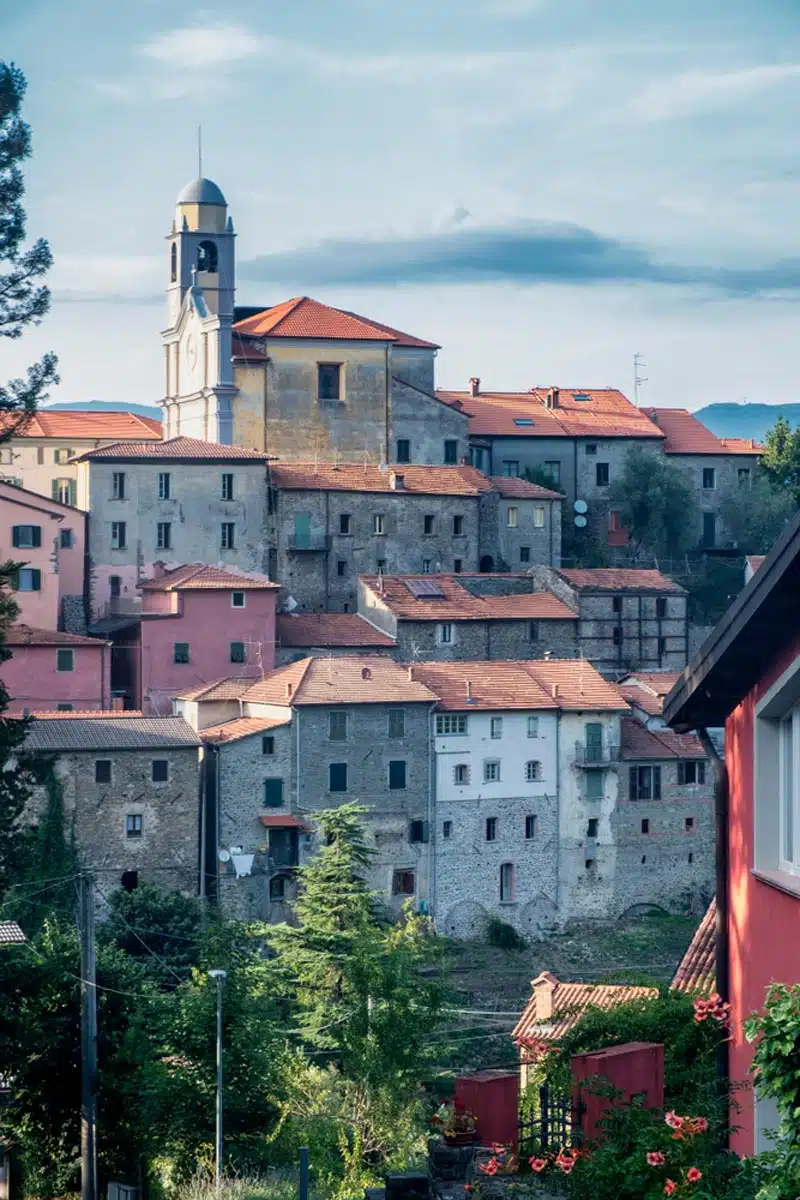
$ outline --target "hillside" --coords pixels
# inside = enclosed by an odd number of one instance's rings
[[[777,405],[758,403],[714,403],[696,411],[694,415],[701,421],[716,435],[722,437],[739,437],[762,441],[779,416],[783,414],[793,427],[800,425],[800,403]]]
[[[56,411],[122,411],[157,420],[162,420],[162,412],[159,407],[130,403],[116,403],[97,400],[82,402],[65,402],[48,405],[47,408]]]

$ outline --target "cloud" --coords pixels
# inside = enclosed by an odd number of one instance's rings
[[[532,221],[504,227],[460,227],[425,236],[390,240],[327,241],[312,247],[260,256],[240,264],[240,278],[259,282],[274,281],[306,285],[395,285],[497,282],[569,284],[616,283],[674,285],[710,289],[728,294],[750,295],[800,289],[800,260],[785,260],[758,266],[684,265],[662,261],[650,251],[576,225]]]
[[[800,80],[800,63],[749,66],[735,70],[716,72],[694,71],[681,73],[650,84],[637,96],[631,108],[641,120],[654,121],[677,119],[702,111],[724,108],[771,88]]]
[[[192,72],[205,70],[209,68],[231,66],[244,60],[259,57],[273,50],[276,43],[271,39],[255,35],[242,25],[218,23],[214,24],[187,26],[158,35],[138,47],[137,54],[172,70]]]
[[[548,0],[489,0],[485,11],[491,16],[514,19],[541,12]]]

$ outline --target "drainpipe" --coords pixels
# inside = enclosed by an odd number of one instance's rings
[[[207,892],[206,883],[207,835],[206,794],[206,776],[210,760],[205,746],[200,761],[198,786],[199,824],[199,868],[198,893],[201,900],[205,901]]]
[[[715,963],[716,991],[724,1002],[730,1000],[728,909],[728,830],[729,778],[724,760],[719,756],[706,728],[697,728],[696,733],[711,764],[714,775],[716,881]],[[727,1040],[721,1040],[716,1052],[717,1080],[720,1089],[726,1088],[729,1072],[729,1053]]]
[[[429,708],[428,737],[428,831],[429,836],[428,867],[429,874],[428,885],[428,899],[429,915],[435,922],[436,890],[436,836],[435,791],[436,783],[434,742],[435,734],[434,704]]]
[[[292,706],[291,711],[296,729],[296,766],[295,771],[296,775],[295,784],[295,812],[299,815],[300,809],[300,731],[299,727],[300,723],[300,716],[298,708]]]
[[[390,344],[388,341],[385,346],[385,434],[384,457],[387,466],[391,463],[392,459],[391,454],[391,388],[390,365]]]
[[[560,914],[560,875],[561,853],[560,828],[560,794],[561,790],[560,737],[560,721],[561,715],[560,710],[556,710],[555,760],[556,768],[556,830],[555,834],[556,840],[555,894],[556,900],[557,920]]]

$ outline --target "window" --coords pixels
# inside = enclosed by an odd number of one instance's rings
[[[737,472],[739,486],[749,487],[751,480],[751,472],[750,468],[739,468]]]
[[[71,448],[57,448],[54,453],[54,462],[58,464],[63,464],[69,461],[74,455],[74,450]]]
[[[226,502],[234,499],[234,477],[232,473],[223,473],[221,477],[221,499]]]
[[[384,515],[381,513],[377,513],[373,515],[373,534],[379,536],[385,534],[385,526]]]
[[[560,484],[561,469],[561,465],[559,461],[546,461],[544,464],[544,468],[550,477],[552,482],[555,484]]]
[[[497,739],[502,738],[503,730],[503,717],[492,717],[490,720],[490,735],[492,739]]]
[[[68,528],[60,530],[60,538],[59,540],[60,548],[65,549],[72,548],[74,543],[73,531]]]
[[[629,797],[630,801],[661,799],[661,766],[641,766],[629,768]]]
[[[466,735],[467,731],[467,716],[464,714],[441,714],[436,716],[436,731],[437,735]]]
[[[526,840],[534,840],[537,835],[537,816],[532,814],[525,816],[525,836]]]
[[[686,817],[684,823],[686,832],[690,832],[694,830],[695,824],[695,819],[692,817]]]
[[[711,512],[702,512],[702,545],[708,548],[714,547],[716,543],[716,515]]]
[[[235,591],[231,593],[231,607],[241,609],[246,607],[246,593],[243,591]]]
[[[396,463],[401,464],[410,463],[410,441],[407,439],[398,439],[396,446]]]
[[[464,529],[463,527],[464,523],[464,519],[462,515],[455,515],[453,518],[453,536],[459,536],[463,535]]]
[[[780,861],[783,868],[795,873],[798,868],[797,838],[798,828],[797,812],[798,794],[798,759],[800,755],[800,709],[795,708],[780,721],[778,732],[779,750],[779,781],[778,785],[780,812]]]
[[[322,401],[340,401],[341,364],[328,364],[320,363],[317,368],[318,376],[318,399]]]
[[[351,532],[351,519],[350,514],[340,514],[339,519],[339,531],[340,535],[349,535]]]
[[[590,873],[595,867],[595,859],[585,859],[585,870]]]
[[[269,756],[273,756],[275,752],[275,739],[274,735],[264,735],[262,738],[262,755]]]
[[[506,862],[500,865],[500,903],[509,903],[513,902],[514,896],[514,864]]]
[[[56,670],[59,672],[72,672],[74,668],[74,651],[71,649],[57,649],[57,657]]]
[[[458,444],[457,440],[447,439],[444,443],[444,464],[457,464],[458,458]]]
[[[177,245],[173,242],[170,249],[170,282],[177,282]]]
[[[646,818],[641,820],[641,834],[649,834],[650,830],[650,820]]]
[[[527,719],[527,738],[534,738],[538,737],[539,731],[539,718],[536,716],[529,716]]]
[[[667,642],[666,638],[662,637],[658,639],[658,645],[657,650],[659,658],[661,658],[666,654],[667,650]]]
[[[171,522],[157,522],[157,550],[167,550],[171,549]]]
[[[390,709],[388,715],[388,737],[394,739],[400,739],[405,737],[405,709]]]
[[[233,664],[242,664],[246,662],[246,649],[244,641],[230,641],[230,662]]]
[[[112,778],[112,764],[111,760],[104,760],[95,760],[95,782],[100,783],[110,783]]]
[[[497,826],[498,822],[496,817],[491,817],[486,819],[485,824],[485,837],[486,841],[492,841],[496,840],[497,834]]]
[[[235,549],[235,524],[231,522],[224,522],[221,526],[221,550],[231,550]]]
[[[285,897],[286,891],[286,877],[281,875],[271,877],[269,884],[269,896],[270,900],[282,901]]]
[[[329,712],[328,729],[328,739],[334,741],[346,741],[348,729],[348,712],[340,710],[337,710]]]
[[[598,837],[599,825],[599,818],[591,818],[588,820],[586,838],[596,839]]]
[[[459,558],[454,558],[454,573],[457,574],[462,572],[463,561]]]
[[[111,527],[111,545],[112,549],[123,550],[126,548],[126,522],[112,522]]]
[[[656,603],[656,615],[659,620],[666,618],[667,614],[667,602],[666,598],[657,598]]]
[[[612,599],[612,609],[613,613],[618,614],[622,613],[622,596],[614,596]]]
[[[139,838],[142,836],[143,824],[143,819],[141,814],[128,814],[126,817],[126,836],[129,838]]]
[[[159,783],[167,782],[169,777],[169,767],[168,760],[159,759],[152,760],[151,771],[152,782]]]
[[[16,525],[12,527],[12,546],[19,548],[36,548],[41,546],[41,527],[36,525]]]
[[[453,823],[452,820],[445,820],[443,823],[442,829],[443,839],[449,839],[452,834],[452,827]]]
[[[173,644],[173,663],[182,665],[189,664],[190,660],[190,644],[187,642],[177,642]]]
[[[456,786],[464,786],[469,784],[470,780],[470,769],[469,764],[461,763],[453,765],[453,781]]]
[[[125,500],[125,472],[113,472],[112,477],[112,498],[116,500]]]
[[[118,598],[121,593],[121,577],[117,575],[111,575],[109,578],[109,594],[110,598]]]
[[[264,786],[263,803],[264,807],[280,807],[283,803],[283,780],[280,778],[268,778],[264,780]]]
[[[415,893],[415,872],[412,870],[393,870],[392,881],[392,894],[396,896],[413,896]]]
[[[528,640],[532,642],[538,641],[539,637],[539,623],[535,620],[528,621]]]
[[[423,519],[423,535],[428,536],[433,535],[435,531],[435,519],[434,515],[426,514]]]
[[[38,447],[36,452],[37,454],[37,465],[44,465],[44,447]]]
[[[534,518],[533,523],[535,528],[543,528],[545,524],[545,509],[543,505],[534,505],[533,516]]]
[[[75,707],[71,704],[65,703],[61,703],[56,706],[56,711],[73,711]],[[27,711],[26,709],[22,715],[27,715]]]
[[[518,508],[515,506],[509,506],[507,509],[507,528],[517,528],[518,520]]]
[[[329,779],[328,790],[331,792],[347,792],[348,778],[348,767],[346,763],[329,763]]]
[[[502,463],[502,472],[503,476],[515,478],[519,477],[519,461],[515,460],[504,460]]]
[[[706,774],[706,763],[702,760],[678,761],[678,784],[681,786],[699,784],[705,784]]]
[[[704,490],[714,490],[716,487],[716,472],[715,468],[703,468],[702,473],[702,486]]]
[[[16,590],[22,592],[37,591],[41,591],[41,570],[34,568],[20,568],[16,574]]]
[[[446,622],[438,625],[438,642],[443,645],[448,645],[453,643],[453,628],[452,623]]]
[[[599,487],[604,487],[608,486],[610,473],[609,470],[609,464],[604,462],[598,462],[596,465],[596,485]]]
[[[520,546],[520,564],[526,564],[530,563],[530,547],[526,546]]]
[[[387,560],[384,558],[378,558],[376,561],[376,572],[379,576],[386,573],[387,564]]]
[[[602,800],[604,796],[605,771],[597,771],[587,772],[587,777],[585,781],[585,796],[588,801],[595,800]]]
[[[202,240],[197,247],[197,272],[217,273],[218,269],[218,253],[216,244],[212,241],[208,240]]]
[[[613,645],[618,647],[622,645],[622,630],[620,626],[615,626],[612,631],[612,641]]]
[[[526,764],[526,781],[530,782],[542,780],[542,769],[541,762],[537,760],[529,760]]]
[[[390,760],[388,776],[390,790],[402,790],[406,788],[406,760]]]
[[[585,447],[585,454],[591,456],[597,454],[597,445],[593,443],[587,443]]]
[[[158,495],[159,499],[164,500],[170,499],[170,474],[166,472],[161,472],[158,476]]]
[[[484,763],[484,782],[499,782],[501,777],[500,774],[500,760],[486,760]]]
[[[422,574],[430,574],[431,572],[432,560],[428,558],[422,559]]]
[[[62,479],[53,480],[51,486],[51,495],[53,500],[64,505],[75,505],[77,498],[77,481],[73,479]]]
[[[427,843],[429,839],[428,822],[421,820],[412,820],[409,825],[409,841],[412,843]]]
[[[688,863],[691,864],[693,863],[693,853],[690,852],[688,856]]]
[[[603,762],[603,731],[601,722],[587,722],[584,727],[585,762],[594,763]]]
[[[346,560],[337,560],[337,577],[341,578],[345,577],[346,573],[347,564]]]

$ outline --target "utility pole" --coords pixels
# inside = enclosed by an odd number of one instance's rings
[[[216,1188],[218,1195],[221,1188],[223,1153],[223,1047],[222,1036],[223,1032],[222,1015],[222,988],[227,975],[226,971],[221,969],[212,969],[208,971],[209,977],[215,981],[217,990],[216,1056],[217,1072],[216,1107],[216,1141],[215,1174]]]
[[[98,1200],[96,1125],[97,1041],[97,1008],[96,963],[94,928],[94,880],[88,872],[80,874],[79,887],[80,900],[79,907],[80,959],[81,971],[81,1057],[82,1079],[81,1122],[81,1200]]]
[[[639,391],[642,384],[648,381],[646,377],[641,376],[640,372],[642,368],[646,366],[640,353],[636,353],[633,357],[634,371],[634,402],[638,408],[639,402]]]

